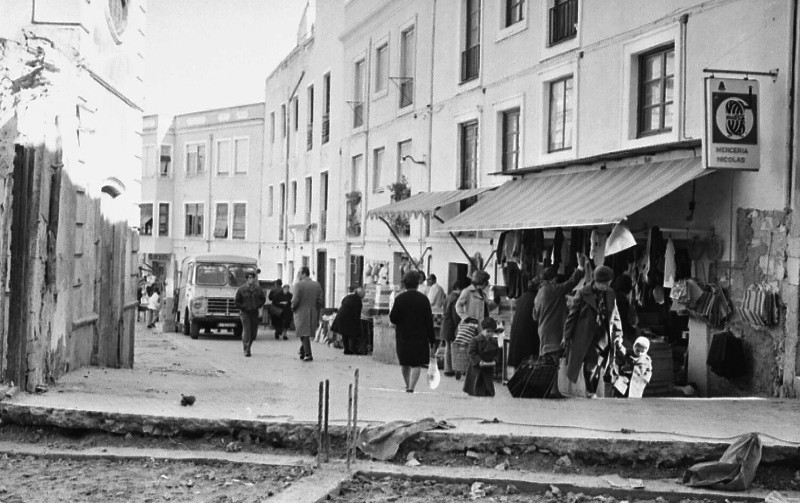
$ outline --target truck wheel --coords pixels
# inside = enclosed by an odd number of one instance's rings
[[[243,326],[238,323],[234,326],[233,330],[233,334],[236,339],[240,339],[242,338],[243,330]]]
[[[184,316],[181,324],[182,328],[182,331],[184,335],[190,335],[190,328],[188,322],[188,309],[187,309]]]
[[[200,334],[200,327],[199,322],[195,321],[196,320],[191,320],[190,323],[190,335],[191,339],[198,339]]]

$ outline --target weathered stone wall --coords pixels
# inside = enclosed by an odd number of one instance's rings
[[[730,380],[709,373],[709,395],[714,396],[744,396],[748,395],[777,396],[792,395],[783,384],[787,356],[794,360],[794,355],[787,355],[787,349],[797,337],[797,324],[796,319],[791,323],[787,317],[787,308],[793,306],[796,313],[796,288],[790,284],[790,266],[796,268],[797,260],[789,261],[789,231],[791,224],[791,213],[784,211],[766,211],[739,208],[737,212],[737,234],[734,266],[731,272],[731,298],[735,306],[740,306],[745,291],[751,284],[766,284],[781,294],[780,323],[771,327],[756,327],[734,316],[728,328],[743,341],[747,362],[747,371],[743,377]],[[794,271],[795,279],[798,271]]]

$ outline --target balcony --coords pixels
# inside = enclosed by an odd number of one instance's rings
[[[575,37],[577,33],[578,7],[578,0],[568,0],[557,2],[555,6],[550,9],[549,14],[549,45],[552,46],[564,41]]]
[[[327,211],[323,210],[320,212],[319,225],[319,241],[322,242],[326,241],[327,237]]]
[[[399,86],[400,90],[400,98],[399,107],[402,108],[409,106],[413,104],[414,82],[413,78],[407,77],[408,78],[403,78]]]
[[[462,51],[461,66],[461,82],[463,83],[477,78],[479,74],[480,64],[480,43]]]
[[[308,125],[307,123],[306,139],[306,143],[307,151],[308,151],[312,150],[313,146],[313,123],[309,123]]]
[[[347,206],[346,233],[347,237],[359,237],[361,234],[362,225],[361,218],[361,204],[362,200],[360,191],[354,191],[347,194],[346,198]]]
[[[330,123],[329,114],[325,113],[322,118],[322,130],[321,143],[324,144],[328,142],[329,140],[330,127]]]

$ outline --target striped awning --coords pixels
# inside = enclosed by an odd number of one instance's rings
[[[390,218],[401,216],[411,216],[415,217],[430,213],[445,205],[457,202],[475,196],[492,189],[496,187],[486,187],[482,188],[431,192],[425,192],[414,195],[406,199],[376,208],[368,212],[368,216],[375,218],[381,217]]]
[[[706,173],[699,156],[688,158],[605,169],[597,165],[587,170],[565,173],[542,173],[508,182],[458,216],[450,220],[436,231],[445,232],[590,226],[614,224],[672,192],[684,184]]]

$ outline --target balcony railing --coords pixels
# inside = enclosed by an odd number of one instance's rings
[[[322,118],[321,142],[323,144],[327,143],[329,140],[330,127],[330,123],[329,114],[324,114]]]
[[[577,33],[578,7],[578,0],[567,0],[556,4],[549,12],[549,45],[554,45],[568,39],[574,38]]]
[[[327,237],[327,211],[323,210],[320,211],[319,228],[319,238],[320,242],[326,241]]]
[[[480,62],[480,43],[462,51],[461,70],[461,82],[466,82],[477,78],[479,74]]]
[[[308,123],[307,126],[306,145],[308,151],[312,150],[313,146],[313,123]]]

